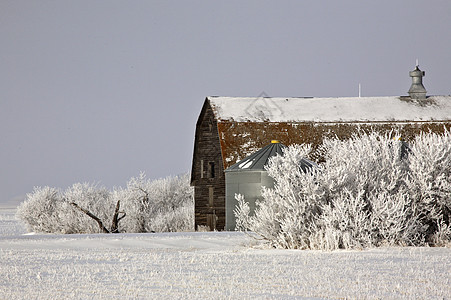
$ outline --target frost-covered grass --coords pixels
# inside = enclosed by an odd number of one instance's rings
[[[201,233],[132,234],[54,235],[32,235],[12,234],[0,236],[0,299],[154,299],[158,296],[162,299],[253,299],[344,298],[395,299],[404,298],[427,299],[445,299],[451,296],[451,248],[382,248],[359,251],[336,251],[330,252],[268,249],[245,234],[234,232],[205,232]],[[2,212],[0,219],[1,228],[17,226]],[[5,232],[20,232],[20,227]]]

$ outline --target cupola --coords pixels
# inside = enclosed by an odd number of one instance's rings
[[[425,72],[420,70],[418,65],[417,63],[415,70],[409,72],[409,76],[412,77],[412,83],[408,93],[411,99],[416,100],[425,100],[426,98],[426,90],[422,82],[422,77],[425,76]]]

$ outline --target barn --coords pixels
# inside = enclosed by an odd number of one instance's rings
[[[427,96],[421,80],[425,73],[417,67],[409,73],[413,80],[407,96],[379,97],[351,97],[329,98],[295,97],[207,97],[203,104],[196,126],[191,175],[191,184],[194,188],[195,200],[195,225],[198,230],[200,225],[211,230],[224,230],[226,226],[226,176],[224,171],[239,161],[266,146],[273,140],[277,140],[286,145],[308,143],[317,148],[325,137],[336,136],[341,139],[348,139],[356,132],[373,130],[381,132],[396,130],[400,133],[404,140],[408,141],[423,131],[442,133],[445,129],[451,130],[451,96]]]

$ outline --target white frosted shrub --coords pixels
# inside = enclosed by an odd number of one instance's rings
[[[118,188],[111,192],[102,187],[86,183],[77,183],[62,192],[58,189],[47,187],[36,187],[33,192],[27,195],[27,200],[18,207],[17,215],[25,224],[29,231],[51,233],[86,233],[115,232],[112,219],[119,203],[119,217],[126,216],[118,222],[118,232],[181,231],[194,230],[194,212],[193,189],[189,184],[189,174],[148,181],[143,173],[138,176],[130,179],[126,188]],[[86,213],[87,211],[100,221],[106,230],[105,232],[97,221]]]
[[[115,207],[115,203],[112,201],[110,192],[105,187],[98,187],[97,185],[88,183],[76,183],[64,191],[63,197],[65,209],[61,212],[65,214],[63,225],[65,233],[100,233],[102,232],[97,222],[78,209],[71,205],[71,203],[75,203],[81,207],[89,211],[103,221],[105,227],[109,227],[111,223]]]
[[[285,149],[284,156],[277,156],[270,160],[269,165],[267,169],[270,176],[277,179],[273,189],[262,189],[262,195],[264,200],[256,203],[255,216],[250,216],[248,206],[241,195],[237,195],[238,205],[236,212],[237,217],[237,229],[242,230],[252,230],[271,242],[275,247],[294,248],[309,248],[308,236],[312,229],[311,222],[319,212],[319,208],[323,194],[316,182],[318,171],[314,169],[309,172],[304,173],[299,166],[299,161],[307,155],[310,151],[310,146],[303,145],[301,146],[296,145]]]
[[[449,241],[451,237],[449,230],[444,230],[445,227],[449,228],[451,213],[451,136],[450,131],[445,130],[444,134],[440,135],[433,133],[422,134],[417,136],[411,147],[411,155],[409,155],[409,168],[410,166],[409,180],[407,180],[408,188],[415,193],[417,206],[428,227],[428,232],[433,235],[438,231],[443,232],[439,236]],[[432,243],[442,243],[447,241],[437,240],[437,234],[433,239]],[[445,224],[446,226],[440,225]]]
[[[121,200],[122,208],[128,215],[120,222],[120,230],[128,232],[175,231],[187,231],[187,226],[194,217],[194,210],[193,189],[189,183],[189,174],[177,176],[173,176],[161,179],[153,180],[146,179],[142,172],[139,177],[131,178],[127,184],[127,189],[116,190],[113,198]],[[187,207],[191,207],[189,215],[187,212]],[[160,224],[158,226],[154,225],[155,221]],[[192,221],[193,226],[191,230],[195,227]]]
[[[292,146],[285,149],[283,156],[272,157],[267,167],[268,174],[275,180],[274,189],[262,188],[263,200],[259,201],[252,216],[243,195],[237,195],[238,205],[235,211],[237,219],[237,229],[254,231],[268,241],[273,247],[330,250],[341,248],[358,248],[385,245],[422,245],[427,241],[431,244],[445,244],[450,241],[449,217],[451,198],[450,188],[451,152],[450,133],[446,131],[444,135],[430,134],[422,134],[412,144],[409,152],[395,134],[380,135],[376,133],[362,134],[345,141],[334,139],[325,139],[321,148],[325,161],[318,167],[306,172],[299,167],[300,160],[309,156],[310,146]]]
[[[137,177],[133,177],[128,181],[125,189],[121,188],[113,190],[113,199],[116,201],[120,201],[121,205],[121,210],[125,212],[127,216],[119,223],[120,231],[127,232],[148,232],[148,224],[149,220],[145,217],[150,215],[151,204],[150,199],[150,194],[152,191],[149,187],[151,181],[146,179],[144,173],[142,173]]]
[[[188,202],[183,205],[179,207],[172,209],[172,208],[167,211],[162,213],[156,214],[152,221],[150,228],[150,232],[185,232],[194,230],[194,207],[192,203]]]
[[[376,235],[371,238],[376,246],[383,244],[388,245],[421,245],[424,241],[424,228],[420,221],[420,217],[416,210],[415,204],[410,195],[404,188],[396,193],[391,193],[386,190],[382,190],[369,194],[369,202],[371,206],[371,212],[369,216],[369,220],[373,226],[373,231]]]
[[[17,213],[18,218],[22,220],[30,231],[48,233],[94,233],[101,232],[98,224],[85,214],[74,207],[71,203],[76,203],[97,216],[105,222],[111,222],[111,217],[114,207],[110,200],[110,193],[104,188],[98,188],[97,186],[86,183],[76,183],[63,192],[57,189],[49,187],[38,187],[34,189],[33,193],[28,194],[26,201],[19,206]]]
[[[367,204],[364,198],[363,192],[361,191],[355,195],[350,191],[345,188],[335,196],[333,200],[327,205],[323,206],[321,213],[314,221],[312,234],[310,239],[312,248],[331,250],[339,248],[345,248],[364,247],[371,246],[371,235],[372,225],[369,220],[366,208]]]
[[[26,200],[17,208],[17,217],[23,221],[29,231],[49,233],[54,232],[61,232],[61,219],[60,215],[62,204],[60,192],[57,189],[48,187],[36,187],[33,192],[26,195]]]
[[[405,171],[404,162],[401,158],[401,143],[395,135],[393,139],[391,134],[383,135],[373,133],[371,134],[362,134],[345,141],[341,141],[337,139],[325,139],[322,146],[322,150],[325,154],[325,162],[322,168],[327,169],[324,174],[325,184],[330,185],[329,188],[331,194],[341,190],[345,187],[354,192],[362,188],[367,192],[380,189],[392,192],[398,188],[404,172]]]

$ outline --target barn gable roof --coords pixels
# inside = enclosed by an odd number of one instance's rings
[[[421,131],[442,131],[444,125],[449,128],[451,121],[451,96],[430,96],[423,100],[413,100],[409,97],[364,97],[334,98],[294,98],[244,97],[221,97],[214,96],[206,98],[204,105],[211,108],[217,122],[217,127],[224,169],[228,168],[240,160],[267,145],[274,138],[286,145],[308,143],[314,145],[319,145],[324,137],[340,136],[342,138],[351,137],[356,128],[371,130],[375,124],[381,130],[388,131],[396,127],[402,131],[403,138],[409,138]]]
[[[218,121],[251,122],[380,122],[385,121],[389,122],[398,121],[442,121],[451,119],[451,96],[431,96],[422,101],[413,100],[409,97],[395,96],[397,97],[352,97],[330,98],[283,98],[255,97],[207,97]]]

